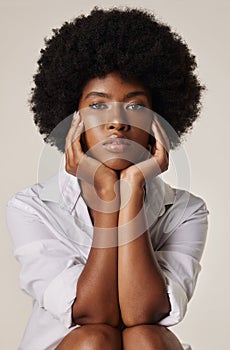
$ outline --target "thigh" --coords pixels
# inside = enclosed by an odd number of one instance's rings
[[[114,350],[122,350],[122,343],[121,332],[117,329],[105,324],[92,324],[90,325],[84,325],[79,327],[75,329],[66,336],[61,342],[55,350],[99,350],[103,349]]]
[[[122,334],[123,342],[123,350],[136,350],[140,349],[151,350],[184,350],[180,342],[176,336],[170,330],[163,326],[157,325],[140,325],[138,326],[130,327],[125,329]]]

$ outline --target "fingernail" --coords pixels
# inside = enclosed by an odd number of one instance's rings
[[[76,120],[79,118],[79,111],[77,112],[75,111],[73,115],[73,119]]]
[[[153,120],[152,125],[153,128],[156,128],[156,125],[155,120]]]

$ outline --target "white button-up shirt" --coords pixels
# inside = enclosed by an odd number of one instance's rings
[[[7,219],[10,232],[12,236],[15,256],[21,265],[20,280],[20,287],[33,298],[33,310],[21,343],[19,350],[54,350],[60,341],[75,327],[71,327],[71,308],[76,296],[76,290],[78,279],[87,261],[92,242],[93,232],[93,227],[86,204],[81,194],[81,189],[76,178],[68,173],[62,168],[56,175],[44,182],[36,184],[19,192],[8,202],[7,211]],[[158,323],[165,326],[174,325],[181,321],[185,314],[188,302],[193,294],[200,268],[200,262],[206,238],[208,224],[207,217],[209,212],[204,201],[200,198],[184,190],[172,188],[157,175],[146,187],[145,209],[150,235],[156,258],[167,281],[167,288],[171,306],[171,313]]]

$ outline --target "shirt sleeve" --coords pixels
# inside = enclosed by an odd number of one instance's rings
[[[196,208],[192,213],[189,207],[189,215],[185,215],[183,220],[171,233],[162,233],[169,236],[168,237],[161,248],[155,252],[157,260],[166,278],[167,290],[171,306],[170,314],[159,322],[160,325],[171,326],[180,322],[184,317],[187,309],[187,305],[193,294],[197,280],[198,275],[201,269],[200,260],[204,249],[208,226],[207,216],[209,212],[204,201],[196,196]],[[175,215],[176,211],[172,210],[171,215]]]
[[[27,209],[22,210],[8,203],[7,210],[7,216],[8,226],[13,240],[14,248],[14,255],[21,265],[20,277],[19,278],[20,288],[38,302],[39,306],[51,313],[53,317],[59,320],[69,329],[72,323],[72,305],[76,297],[76,289],[78,279],[84,267],[84,263],[78,251],[65,244],[56,238],[50,228],[35,214]]]

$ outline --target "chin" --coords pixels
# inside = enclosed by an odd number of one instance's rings
[[[104,165],[114,170],[119,171],[123,170],[127,168],[132,165],[134,164],[130,161],[123,159],[112,159],[107,161],[106,162],[105,160]]]

